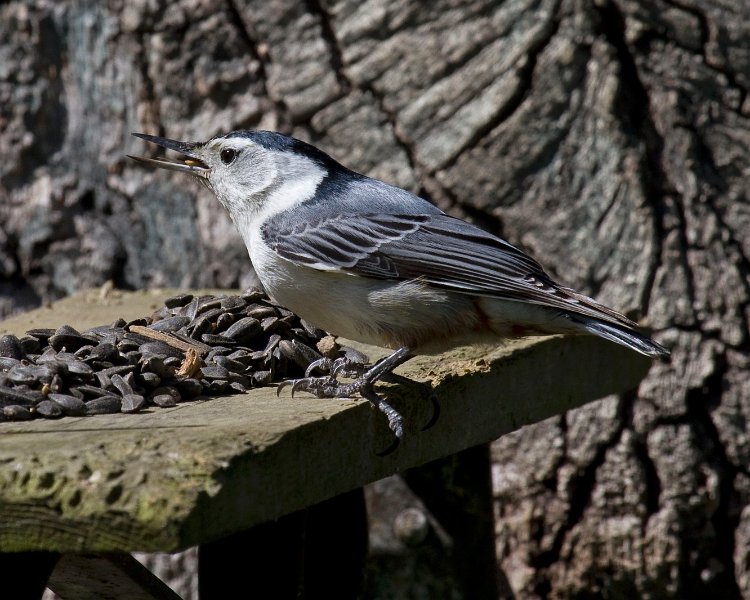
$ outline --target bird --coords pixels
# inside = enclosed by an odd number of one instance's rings
[[[186,142],[140,133],[132,135],[182,155],[179,159],[127,156],[144,164],[197,176],[215,194],[241,234],[260,283],[270,298],[321,329],[345,338],[389,349],[393,352],[369,368],[339,359],[326,376],[311,377],[312,368],[292,384],[292,392],[302,390],[320,397],[350,397],[358,393],[384,414],[398,442],[404,435],[403,416],[375,390],[374,383],[392,377],[395,368],[417,354],[433,354],[467,342],[498,344],[509,338],[557,334],[584,334],[598,336],[653,358],[665,359],[670,351],[638,330],[637,324],[614,310],[554,281],[537,261],[517,247],[471,223],[449,215],[429,201],[406,190],[350,170],[313,145],[277,132],[258,130],[237,130],[200,142]],[[343,373],[357,378],[344,384],[337,377]]]

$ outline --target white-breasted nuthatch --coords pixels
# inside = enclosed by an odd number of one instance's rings
[[[505,241],[465,221],[446,215],[431,203],[404,190],[351,171],[314,146],[278,133],[265,131],[236,131],[201,142],[183,142],[137,133],[133,135],[186,156],[180,161],[131,157],[154,166],[188,173],[201,177],[226,208],[244,240],[257,276],[270,297],[311,323],[338,336],[396,350],[349,384],[341,384],[332,376],[298,379],[293,386],[321,397],[347,397],[358,392],[385,413],[397,438],[403,436],[403,417],[374,391],[373,384],[415,354],[433,353],[459,344],[547,334],[594,334],[652,357],[666,357],[669,351],[639,332],[635,323],[615,311],[553,281],[535,260]]]

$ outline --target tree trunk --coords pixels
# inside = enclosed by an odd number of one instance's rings
[[[210,193],[182,176],[145,171],[123,155],[145,151],[131,130],[196,140],[238,128],[277,129],[315,143],[353,168],[419,192],[449,212],[467,218],[527,249],[562,282],[642,320],[673,353],[671,365],[656,364],[637,393],[605,400],[503,438],[494,444],[499,558],[517,598],[750,597],[750,444],[749,429],[750,209],[747,192],[750,169],[750,4],[691,0],[535,0],[419,3],[414,0],[226,0],[134,1],[31,0],[0,5],[0,316],[109,280],[119,287],[247,285],[253,277],[243,244]]]

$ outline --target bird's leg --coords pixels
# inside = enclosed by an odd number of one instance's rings
[[[424,426],[421,427],[421,431],[427,431],[437,422],[440,416],[441,410],[437,395],[431,385],[427,383],[420,383],[418,384],[426,389],[427,397],[432,405],[432,415]],[[406,385],[418,383],[407,377],[392,372],[382,375],[380,380],[388,383]]]
[[[393,371],[394,369],[408,360],[412,357],[410,349],[406,347],[401,347],[388,356],[379,361],[363,375],[362,379],[366,380],[370,383],[374,382]]]
[[[357,393],[367,399],[388,418],[389,426],[399,440],[403,435],[403,417],[389,404],[374,392],[373,384],[380,379],[389,375],[394,369],[412,356],[409,348],[402,347],[378,362],[353,382],[346,384],[339,383],[336,379],[335,360],[331,369],[332,375],[324,377],[307,377],[294,381],[282,382],[277,389],[277,393],[286,386],[291,385],[293,393],[297,391],[307,391],[320,398],[349,397]]]

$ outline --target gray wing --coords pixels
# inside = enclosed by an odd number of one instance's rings
[[[362,214],[350,213],[289,225],[282,220],[271,220],[262,227],[263,238],[278,255],[287,260],[321,270],[337,270],[372,278],[399,280],[418,279],[433,286],[458,292],[537,304],[630,326],[635,325],[620,314],[554,282],[536,261],[507,242],[463,221],[444,214],[417,215],[395,214]]]

